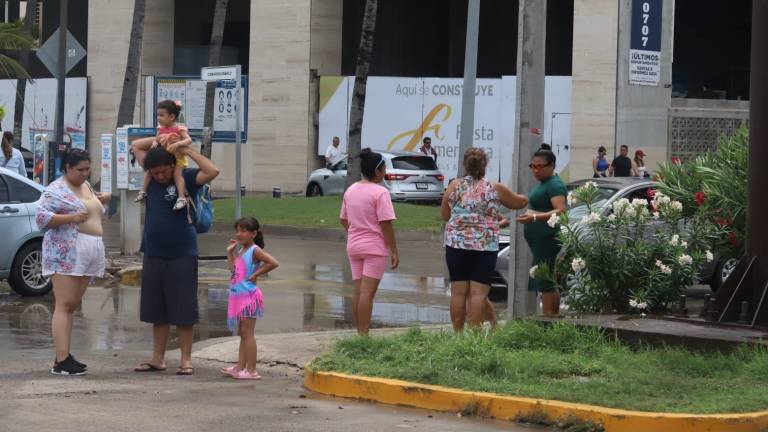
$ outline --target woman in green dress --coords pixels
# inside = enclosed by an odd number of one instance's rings
[[[529,209],[527,213],[517,218],[517,222],[525,225],[524,230],[525,238],[533,254],[533,265],[547,264],[550,269],[554,267],[556,257],[562,247],[557,237],[558,227],[550,227],[547,222],[553,216],[567,211],[566,199],[567,195],[566,186],[555,172],[556,158],[548,144],[542,144],[541,148],[535,153],[529,166],[534,176],[540,183],[529,195]],[[560,297],[556,285],[551,282],[530,278],[527,290],[541,293],[543,314],[547,317],[557,316],[559,312]]]

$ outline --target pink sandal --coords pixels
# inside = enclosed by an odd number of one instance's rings
[[[232,374],[232,377],[237,380],[261,380],[262,378],[256,371],[252,374],[245,369]]]
[[[220,369],[221,373],[227,376],[233,376],[239,372],[240,372],[236,364],[232,366]]]

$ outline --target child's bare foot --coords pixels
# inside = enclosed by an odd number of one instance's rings
[[[187,198],[183,197],[179,197],[176,201],[174,207],[173,205],[173,210],[179,210],[184,209],[187,205]]]
[[[147,196],[147,193],[143,191],[140,191],[137,197],[135,198],[134,202],[140,202],[144,201]]]

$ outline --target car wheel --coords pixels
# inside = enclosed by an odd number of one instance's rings
[[[318,183],[312,182],[307,187],[306,195],[307,197],[311,197],[322,196],[323,194],[322,189]]]
[[[716,267],[715,273],[712,278],[710,285],[713,292],[717,292],[720,288],[730,276],[738,265],[739,261],[737,258],[728,258],[726,259],[721,259]]]
[[[9,279],[9,283],[12,289],[17,293],[23,296],[41,296],[46,294],[52,289],[52,284],[50,278],[42,277],[42,245],[38,242],[33,242],[26,245],[19,250],[13,262]]]

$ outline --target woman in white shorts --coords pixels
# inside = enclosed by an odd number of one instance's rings
[[[103,242],[101,217],[104,212],[103,204],[109,201],[110,195],[95,192],[87,180],[90,174],[90,156],[85,150],[73,149],[64,154],[62,166],[63,176],[47,187],[40,201],[36,217],[37,226],[44,232],[42,252],[43,275],[52,277],[55,305],[52,326],[56,355],[51,373],[58,375],[84,375],[87,369],[86,365],[76,360],[70,353],[70,346],[74,312],[80,305],[90,278],[103,276],[105,265],[105,255]]]

